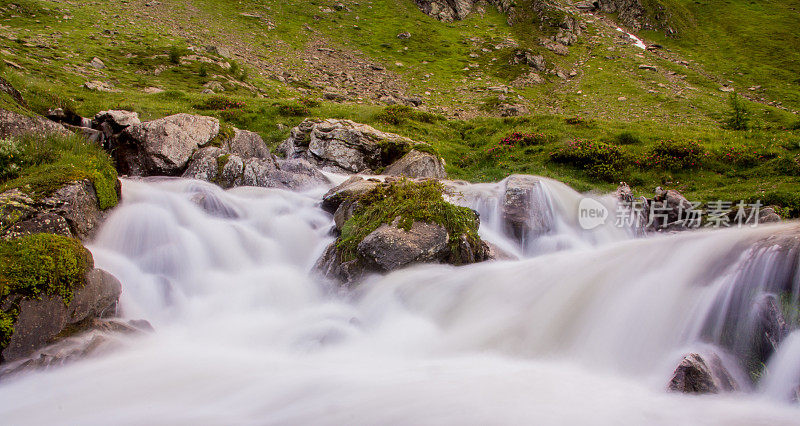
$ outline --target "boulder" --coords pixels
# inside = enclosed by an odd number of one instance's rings
[[[261,137],[256,133],[244,130],[235,129],[233,138],[224,142],[222,147],[229,152],[244,158],[251,158],[266,159],[271,158],[271,154],[266,144]]]
[[[291,131],[291,136],[278,149],[289,158],[301,158],[324,170],[339,173],[361,173],[372,174],[391,165],[420,143],[395,134],[381,132],[369,126],[346,120],[331,119],[327,120],[307,119]]]
[[[357,251],[367,266],[376,271],[387,272],[399,269],[414,263],[436,262],[442,258],[448,248],[448,234],[446,229],[440,225],[415,222],[408,231],[401,229],[395,220],[395,223],[383,225],[368,235],[358,246]]]
[[[551,230],[553,225],[552,215],[547,197],[538,177],[529,175],[512,175],[506,180],[502,208],[502,215],[506,233],[522,244],[530,238],[545,234]]]
[[[0,138],[19,137],[29,134],[48,135],[52,134],[63,135],[68,135],[69,131],[61,125],[40,116],[29,116],[6,110],[0,108]]]
[[[664,230],[686,230],[693,226],[689,212],[693,206],[682,194],[675,190],[664,190],[659,186],[655,191],[655,195],[653,199],[652,211],[647,213],[653,215],[648,219],[649,226],[649,230],[653,231]]]
[[[120,173],[135,176],[178,176],[185,170],[189,160],[195,150],[209,143],[219,133],[220,127],[219,122],[216,118],[184,114],[177,114],[156,120],[132,125],[115,138],[112,144],[112,150]]]
[[[447,177],[442,160],[436,155],[415,150],[414,149],[400,159],[396,161],[384,170],[383,174],[391,176],[403,176],[413,178],[434,178],[443,179]]]
[[[489,246],[478,237],[470,237],[471,233],[476,233],[480,223],[478,213],[462,207],[441,205],[441,209],[454,209],[447,214],[462,214],[468,212],[472,214],[473,222],[466,224],[469,231],[459,231],[464,235],[451,235],[446,223],[416,221],[401,226],[401,217],[414,209],[414,204],[408,205],[406,200],[418,200],[426,206],[438,200],[431,200],[430,181],[417,182],[387,178],[386,182],[353,177],[325,194],[322,205],[323,209],[334,213],[335,233],[340,237],[329,246],[315,266],[323,275],[348,285],[358,282],[367,273],[385,273],[417,263],[446,263],[454,265],[461,265],[488,260],[491,253]],[[341,245],[342,237],[345,223],[354,215],[370,207],[369,203],[379,200],[383,202],[398,203],[397,217],[374,228],[368,228],[371,232],[346,247]],[[394,191],[393,185],[403,185],[402,192]],[[382,188],[381,193],[369,194],[378,187]],[[443,192],[440,202],[446,203]],[[416,190],[425,191],[414,196]],[[442,184],[441,191],[447,192]]]
[[[108,124],[110,131],[110,133],[105,136],[110,137],[121,132],[130,126],[142,124],[137,113],[132,111],[120,110],[109,110],[105,111],[101,111],[95,116],[92,127],[99,130],[103,130],[103,124]]]
[[[24,300],[19,303],[19,315],[14,326],[14,332],[8,345],[2,352],[2,356],[5,361],[10,361],[27,356],[49,343],[70,325],[77,324],[86,319],[115,314],[117,301],[121,292],[121,284],[113,275],[98,269],[93,269],[86,275],[86,283],[83,288],[76,290],[72,301],[67,306],[60,297],[45,296],[40,300]]]
[[[685,356],[675,371],[667,389],[671,391],[694,394],[714,394],[722,392],[730,392],[738,389],[738,385],[728,371],[724,367],[720,358],[715,354],[711,354],[704,356],[696,353],[692,353]]]
[[[380,185],[380,181],[376,179],[368,180],[358,176],[353,176],[344,182],[328,191],[323,197],[322,205],[322,209],[332,214],[338,210],[342,203],[350,199],[356,198]]]
[[[756,300],[753,310],[753,329],[754,335],[751,340],[753,345],[752,350],[756,360],[760,363],[766,364],[788,333],[789,328],[783,315],[778,298],[772,294],[763,294]]]
[[[101,69],[105,69],[106,67],[105,63],[99,58],[95,57],[89,62],[89,66],[99,70]]]

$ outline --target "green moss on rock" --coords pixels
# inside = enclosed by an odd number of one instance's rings
[[[59,297],[67,304],[72,300],[75,290],[84,287],[87,272],[93,268],[93,259],[91,253],[83,247],[78,240],[50,234],[36,234],[9,241],[0,241],[0,306],[5,307],[0,313],[0,351],[7,346],[13,333],[13,326],[18,315],[19,303],[23,300],[39,300],[43,295]]]
[[[234,127],[224,122],[220,122],[220,126],[218,134],[207,144],[204,146],[211,146],[221,148],[224,143],[233,139],[236,135]]]
[[[19,146],[23,153],[20,157],[18,177],[0,183],[0,193],[16,187],[36,200],[47,197],[60,188],[72,182],[88,179],[92,182],[99,201],[99,207],[104,210],[116,206],[119,201],[117,189],[118,183],[116,170],[110,157],[101,148],[88,143],[82,138],[76,135],[51,135],[47,136],[32,135],[19,139]]]
[[[392,223],[396,218],[400,218],[399,227],[408,231],[415,221],[441,225],[448,231],[450,249],[456,251],[461,236],[465,236],[470,244],[477,245],[480,241],[478,234],[479,221],[474,211],[468,208],[454,205],[443,199],[448,190],[438,181],[428,181],[418,182],[402,179],[395,182],[382,184],[352,200],[357,207],[352,216],[343,226],[337,246],[343,262],[355,259],[357,255],[356,249],[363,239],[382,225]]]

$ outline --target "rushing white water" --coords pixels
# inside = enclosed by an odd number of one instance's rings
[[[634,239],[624,230],[605,229],[587,234],[573,224],[577,193],[547,182],[547,199],[558,224],[547,238],[564,242],[535,254],[516,249],[522,260],[486,263],[457,268],[443,265],[418,266],[366,281],[354,294],[343,295],[308,272],[328,242],[332,219],[316,206],[325,188],[303,193],[245,187],[225,192],[209,184],[178,180],[123,182],[124,201],[105,225],[92,249],[98,266],[113,272],[125,285],[121,303],[124,317],[148,319],[158,331],[130,339],[122,349],[56,369],[13,377],[0,385],[0,424],[436,424],[673,424],[766,425],[797,424],[800,409],[779,399],[762,398],[746,392],[717,396],[693,397],[665,392],[671,372],[686,351],[702,351],[716,335],[707,329],[717,313],[736,305],[718,301],[755,269],[751,244],[794,225]],[[499,246],[515,246],[503,236],[496,213],[497,186],[483,185],[469,190],[489,195],[465,200],[482,212],[484,236]],[[776,356],[776,363],[789,366],[799,360],[793,335]],[[787,379],[775,388],[786,389],[793,384]]]

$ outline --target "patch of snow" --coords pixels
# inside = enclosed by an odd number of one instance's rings
[[[631,33],[628,32],[617,26],[616,30],[625,34],[633,40],[635,46],[640,48],[644,50],[647,48],[646,44],[640,39],[636,36]]]

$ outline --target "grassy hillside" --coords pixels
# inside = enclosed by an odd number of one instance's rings
[[[646,31],[641,36],[666,46],[662,51],[644,51],[621,39],[612,18],[566,10],[586,26],[565,57],[546,50],[537,40],[558,30],[530,17],[531,25],[507,26],[505,16],[490,8],[456,23],[441,23],[421,13],[412,0],[341,1],[306,1],[194,0],[65,2],[42,0],[13,0],[0,6],[0,74],[21,90],[35,112],[58,106],[75,109],[86,117],[108,108],[135,109],[145,120],[183,111],[216,116],[229,124],[259,132],[272,147],[288,136],[289,129],[307,116],[348,118],[431,143],[446,158],[450,176],[475,181],[498,180],[510,173],[536,173],[560,179],[580,190],[611,190],[623,179],[645,195],[658,185],[676,187],[695,200],[763,198],[788,208],[783,213],[800,214],[798,193],[800,150],[799,118],[790,111],[799,108],[798,69],[796,0],[771,3],[658,1],[679,21],[677,38]],[[729,109],[729,94],[719,89],[726,83],[759,102],[744,101],[749,113],[749,130],[723,129]],[[511,83],[533,69],[511,61],[520,49],[543,55],[548,67],[566,78],[539,71],[543,83],[522,87]],[[420,111],[384,106],[381,96],[420,98]],[[523,104],[532,114],[514,118],[499,118],[497,106],[503,103]],[[88,81],[102,81],[112,92],[98,92],[81,87]],[[348,100],[334,103],[323,99],[323,91],[341,92]],[[105,65],[100,70],[89,64],[97,56]],[[3,96],[1,106],[13,107],[13,101]],[[665,156],[685,158],[686,163],[665,160]],[[412,34],[407,40],[396,37],[402,31]],[[201,93],[210,86],[217,95]],[[514,131],[526,134],[507,140]]]

